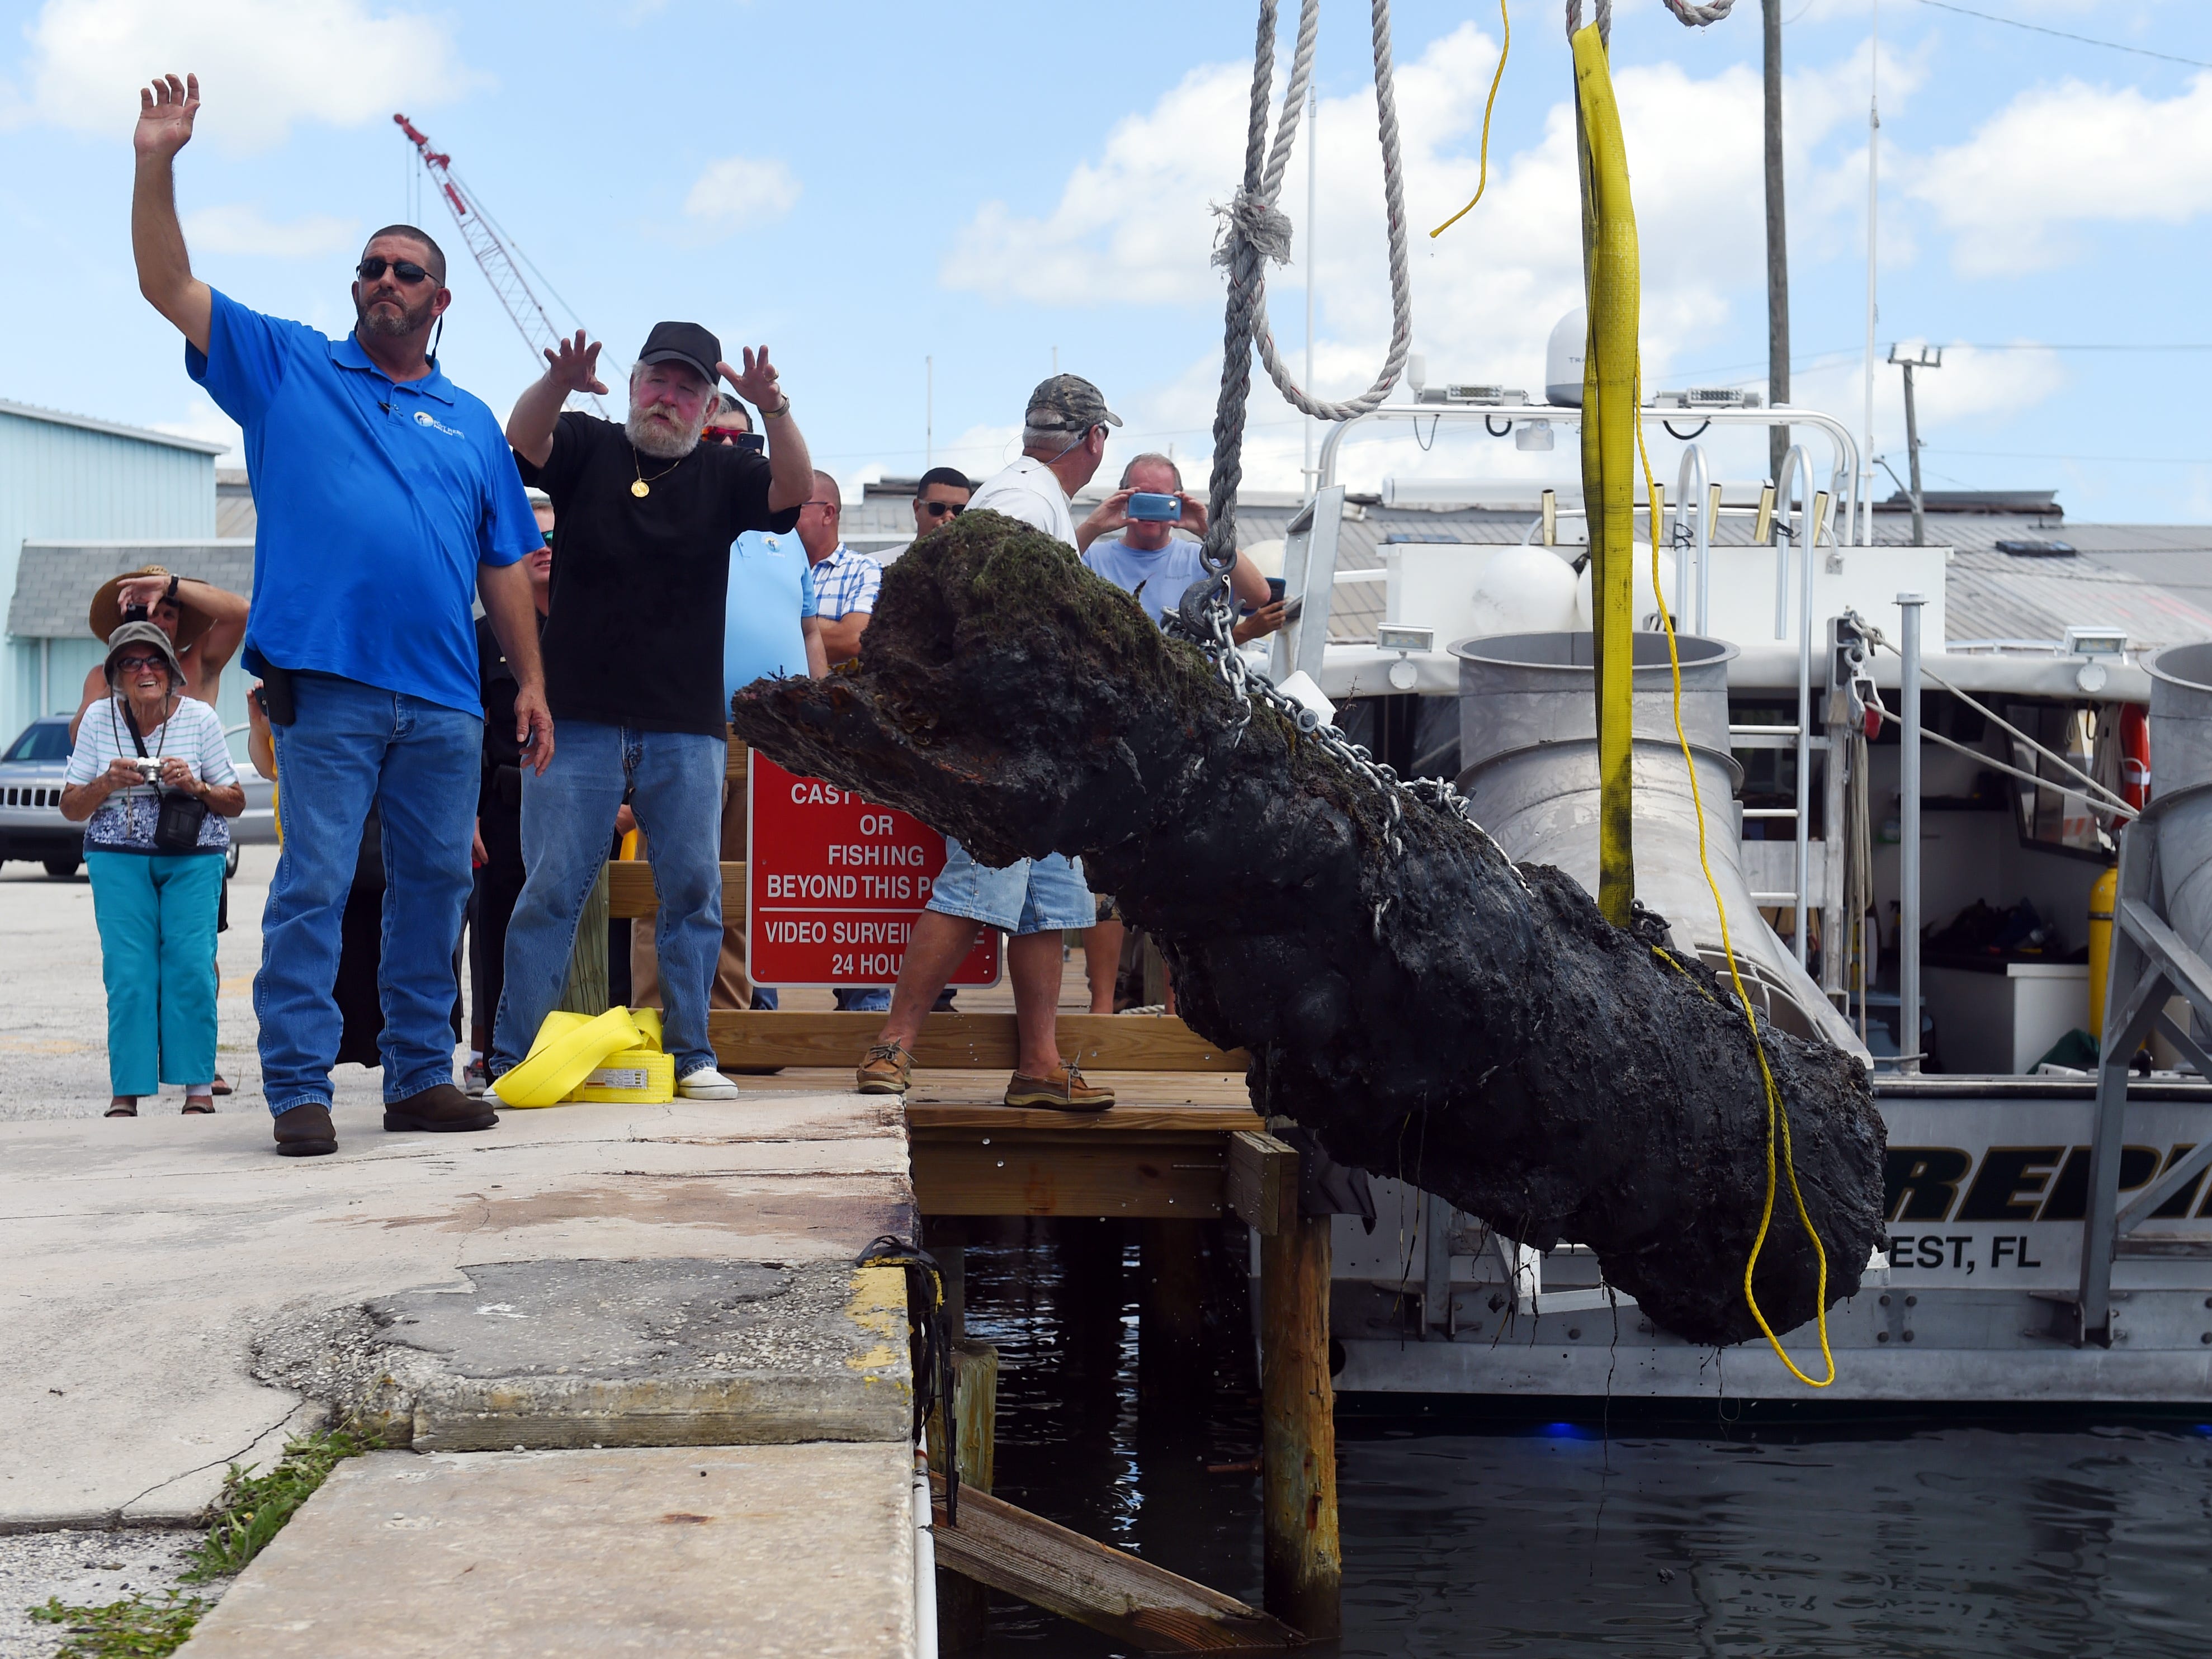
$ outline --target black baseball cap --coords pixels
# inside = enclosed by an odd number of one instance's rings
[[[642,366],[669,361],[681,361],[694,368],[711,386],[719,380],[716,366],[722,357],[718,337],[702,325],[689,322],[665,321],[654,325],[636,362]]]

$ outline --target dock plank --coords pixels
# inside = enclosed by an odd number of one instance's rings
[[[962,1489],[957,1527],[943,1507],[943,1478],[933,1475],[934,1544],[939,1565],[1151,1652],[1277,1651],[1304,1645],[1302,1633],[1278,1620],[1219,1592],[1093,1540],[986,1493]]]
[[[884,1016],[875,1013],[717,1011],[709,1017],[710,1040],[722,1062],[738,1066],[857,1066],[882,1027]],[[1249,1060],[1243,1051],[1215,1048],[1171,1016],[1102,1016],[1063,1013],[1057,1025],[1060,1051],[1086,1071],[1243,1073]],[[1015,1018],[1012,1013],[945,1013],[930,1015],[914,1046],[916,1068],[1012,1070],[1018,1054]]]

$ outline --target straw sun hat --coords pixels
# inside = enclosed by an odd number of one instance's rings
[[[122,574],[101,585],[92,599],[88,618],[93,634],[106,642],[124,619],[118,595],[120,584],[135,577],[172,574],[161,566],[152,566]],[[187,648],[212,626],[212,617],[180,598],[177,602],[179,615],[174,644],[179,653]]]

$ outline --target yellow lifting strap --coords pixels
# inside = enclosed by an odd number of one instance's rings
[[[1619,111],[1599,29],[1594,24],[1574,33],[1571,42],[1577,85],[1577,150],[1581,174],[1588,327],[1584,374],[1582,451],[1595,623],[1593,644],[1600,782],[1600,911],[1618,927],[1628,926],[1634,894],[1632,762],[1634,554],[1634,495],[1639,270],[1637,234]]]

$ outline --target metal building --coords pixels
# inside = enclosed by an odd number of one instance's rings
[[[108,575],[152,561],[199,575],[179,559],[184,550],[217,543],[215,460],[223,446],[0,399],[0,591],[10,595],[4,665],[0,665],[0,744],[41,711],[73,711],[84,672],[99,653],[85,620],[92,590]],[[27,543],[53,550],[33,560],[41,578],[27,593],[20,587]],[[49,591],[50,583],[82,587],[81,595]],[[244,563],[250,574],[250,542]]]

